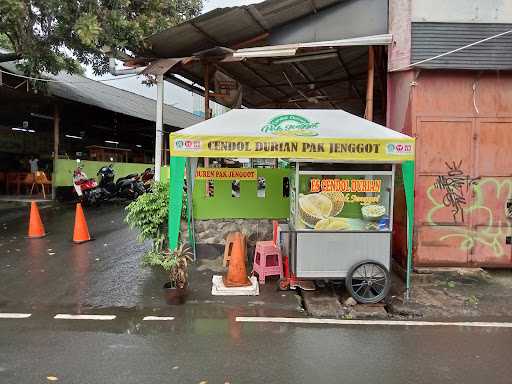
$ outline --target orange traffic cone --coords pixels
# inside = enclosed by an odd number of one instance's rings
[[[30,214],[28,234],[28,238],[41,238],[47,235],[39,213],[38,207],[35,201],[31,202]]]
[[[77,202],[76,210],[74,230],[73,238],[73,242],[78,243],[82,243],[91,240],[88,228],[83,210],[81,204]]]
[[[223,277],[223,282],[226,287],[238,287],[249,286],[253,283],[248,279],[245,262],[246,257],[244,249],[244,242],[242,233],[237,233],[236,239],[234,239],[229,265],[227,276]]]

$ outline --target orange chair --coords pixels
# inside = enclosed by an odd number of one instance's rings
[[[51,186],[51,182],[47,177],[45,173],[41,171],[39,171],[34,174],[33,181],[30,194],[31,196],[33,193],[34,187],[37,185],[41,186],[41,190],[43,195],[43,198],[46,198],[45,187],[46,185]],[[49,186],[49,190],[50,192],[50,188]]]
[[[29,173],[23,172],[25,173],[18,173],[17,195],[19,195],[21,191],[21,185],[25,186],[24,187],[24,192],[27,193],[28,189],[33,185],[35,178],[34,180],[34,175],[33,173]]]

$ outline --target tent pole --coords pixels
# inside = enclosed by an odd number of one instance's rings
[[[52,200],[56,200],[56,187],[57,189],[56,180],[57,171],[58,157],[59,150],[60,128],[60,115],[59,106],[56,104],[54,104],[54,116],[53,120],[54,142],[54,147],[53,151],[54,155],[53,162],[52,190]]]
[[[186,163],[186,179],[187,183],[186,187],[187,195],[187,223],[188,227],[189,243],[192,247],[193,253],[193,259],[194,263],[197,259],[197,256],[195,238],[195,224],[193,214],[193,179],[195,176],[192,172],[191,162],[190,158],[187,158]]]
[[[405,300],[409,301],[411,297],[413,263],[413,257],[412,253],[413,243],[414,217],[414,187],[415,165],[414,161],[405,161],[402,165],[402,173],[406,200],[407,220],[407,259],[406,282]]]
[[[161,168],[162,150],[162,144],[163,122],[163,110],[164,88],[164,81],[163,74],[159,74],[157,77],[157,89],[156,112],[155,146],[154,163],[154,170],[155,172],[154,177],[155,181],[160,181]]]
[[[375,54],[373,46],[369,46],[368,51],[368,73],[367,84],[366,103],[365,118],[368,120],[373,121],[373,106],[374,84]]]

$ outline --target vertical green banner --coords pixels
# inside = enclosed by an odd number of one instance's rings
[[[414,171],[415,165],[414,161],[405,161],[402,165],[403,178],[407,210],[407,265],[406,288],[407,289],[406,296],[409,298],[411,283],[412,266],[413,262],[412,257],[413,237],[414,219]]]
[[[169,194],[168,215],[168,231],[169,249],[174,250],[177,248],[180,230],[182,206],[183,202],[184,173],[185,169],[185,158],[181,157],[171,157],[170,160]]]

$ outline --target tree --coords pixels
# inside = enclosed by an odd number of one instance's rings
[[[35,75],[45,72],[55,74],[62,70],[72,73],[80,73],[82,69],[80,63],[91,66],[96,74],[102,74],[108,72],[108,58],[104,53],[106,49],[110,51],[137,55],[142,54],[149,48],[145,44],[145,38],[155,33],[182,22],[199,14],[203,5],[203,0],[0,0],[0,46],[12,49],[21,59],[20,65],[26,74]]]

